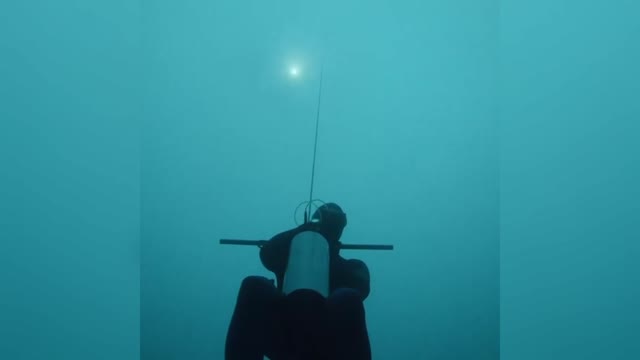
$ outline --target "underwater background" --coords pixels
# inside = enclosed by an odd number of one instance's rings
[[[191,7],[180,3],[155,4],[144,12],[149,19],[148,103],[143,130],[141,197],[142,210],[141,325],[142,356],[150,358],[212,358],[223,354],[224,339],[241,280],[251,274],[270,276],[261,266],[256,248],[218,246],[218,238],[265,239],[295,226],[294,210],[301,201],[308,201],[320,70],[324,70],[314,196],[341,204],[350,221],[341,240],[346,243],[394,244],[394,252],[342,251],[343,256],[360,258],[369,265],[372,276],[372,292],[365,305],[374,358],[497,359],[499,352],[499,270],[498,143],[495,69],[497,25],[494,6],[469,2],[463,7],[424,3],[283,3],[255,2],[248,8],[244,3],[193,2]],[[286,74],[291,63],[299,63],[299,75],[293,79]]]
[[[0,4],[0,359],[223,359],[225,335],[241,280],[248,275],[273,276],[260,266],[257,248],[218,245],[219,238],[265,239],[295,226],[294,208],[308,199],[320,71],[323,79],[314,198],[340,203],[350,220],[342,239],[346,243],[394,244],[394,251],[343,251],[343,257],[363,259],[371,270],[372,291],[365,303],[374,359],[630,359],[639,358],[639,220],[640,48],[639,4],[628,1],[369,1],[74,1],[5,1]]]

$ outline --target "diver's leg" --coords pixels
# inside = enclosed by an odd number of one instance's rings
[[[303,289],[299,289],[286,296],[284,303],[286,310],[286,331],[285,333],[288,338],[290,346],[289,351],[290,358],[294,359],[313,360],[335,360],[328,357],[327,345],[328,341],[327,337],[326,300],[323,296],[313,290]]]
[[[327,306],[329,326],[328,330],[331,336],[332,347],[334,355],[331,359],[338,360],[371,360],[371,354],[370,343],[366,325],[365,310],[360,294],[354,290],[350,289],[337,289],[327,299]]]
[[[236,305],[227,334],[225,349],[225,360],[263,360],[263,356],[275,353],[280,341],[278,329],[279,320],[277,311],[278,303],[282,298],[272,281],[266,278],[257,276],[249,276],[243,280],[238,295]]]

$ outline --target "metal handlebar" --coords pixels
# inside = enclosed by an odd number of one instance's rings
[[[341,250],[393,250],[395,246],[391,245],[385,245],[363,244],[341,244],[340,247]],[[228,239],[220,239],[220,245],[232,245],[253,246],[257,246],[259,247],[264,245],[269,241],[265,240],[250,240]]]

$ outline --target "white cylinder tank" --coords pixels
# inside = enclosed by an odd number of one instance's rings
[[[319,233],[311,231],[306,231],[298,234],[291,241],[288,263],[284,278],[283,287],[284,294],[288,294],[299,289],[312,289],[327,298],[329,291],[329,248],[327,240]]]

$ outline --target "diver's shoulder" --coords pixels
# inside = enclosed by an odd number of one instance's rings
[[[364,261],[360,259],[354,258],[345,258],[340,255],[338,257],[340,263],[341,263],[345,266],[352,268],[368,268],[368,267]]]
[[[280,238],[291,238],[298,234],[298,233],[302,232],[306,229],[302,227],[305,225],[302,225],[279,232],[272,237],[272,239]]]

